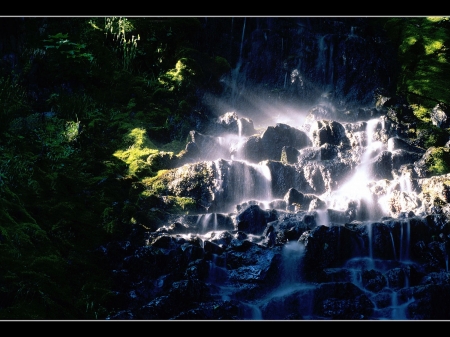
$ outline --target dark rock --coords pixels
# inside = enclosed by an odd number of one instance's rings
[[[403,150],[408,152],[417,153],[422,155],[426,151],[425,150],[416,146],[410,144],[406,141],[403,139],[399,137],[391,137],[390,139],[389,137],[387,144],[388,150],[392,152],[396,150]]]
[[[372,162],[370,165],[370,173],[374,180],[385,179],[392,180],[393,178],[392,171],[393,167],[392,158],[392,153],[388,151],[382,151]]]
[[[262,234],[267,224],[266,215],[264,211],[260,207],[256,205],[251,205],[243,211],[236,216],[236,226],[237,230],[252,234]]]
[[[266,130],[261,136],[261,141],[263,145],[265,159],[281,161],[281,154],[283,147],[288,146],[298,150],[311,145],[309,138],[306,133],[302,131],[284,124],[279,123],[274,127],[269,126]]]
[[[347,269],[343,268],[324,268],[321,275],[319,276],[319,280],[321,283],[324,282],[351,282],[352,278],[351,272]]]
[[[314,288],[310,287],[306,287],[302,289],[295,290],[291,292],[272,297],[268,302],[263,304],[261,308],[262,318],[266,320],[286,320],[292,317],[300,317],[299,320],[312,315],[314,292]]]
[[[430,114],[430,117],[433,124],[434,125],[440,128],[446,128],[450,127],[450,118],[448,114],[448,113],[444,107],[438,104],[432,110]]]
[[[389,287],[395,290],[397,290],[403,288],[407,285],[409,277],[406,270],[403,268],[395,268],[388,270],[385,275],[386,276]]]
[[[246,310],[241,302],[235,300],[230,301],[216,301],[201,303],[195,308],[182,312],[171,318],[171,319],[176,320],[234,320],[239,319],[241,311]]]
[[[280,159],[283,164],[292,164],[296,163],[298,158],[299,152],[297,149],[291,146],[283,146],[281,153],[281,159]]]
[[[265,159],[265,151],[263,143],[259,135],[254,135],[249,137],[248,137],[236,154],[237,158],[242,158],[251,162],[257,163]],[[279,158],[276,159],[279,160]]]
[[[220,138],[212,136],[202,134],[196,131],[191,131],[190,133],[191,143],[195,143],[197,145],[198,151],[194,150],[194,153],[203,160],[213,160],[219,158],[230,159],[232,151],[231,148],[231,143],[222,142]],[[191,149],[187,149],[187,153]]]
[[[306,247],[304,261],[304,271],[306,276],[313,279],[320,276],[324,268],[340,267],[344,262],[352,257],[361,255],[365,249],[363,241],[360,235],[356,232],[342,226],[334,226],[330,227],[324,226],[318,226],[310,231],[305,245]]]
[[[321,145],[320,150],[320,160],[330,160],[334,159],[338,155],[339,151],[336,145],[333,145],[329,143],[324,143],[326,144]]]
[[[173,223],[169,226],[168,231],[171,234],[183,234],[188,232],[189,228],[186,226],[178,222],[174,222],[176,223]]]
[[[339,145],[343,144],[348,143],[348,138],[346,137],[345,128],[339,123],[335,121],[323,120],[312,122],[310,131],[313,141],[313,146],[319,147],[327,143],[333,145]]]
[[[417,320],[446,320],[450,319],[450,285],[430,285],[417,286],[412,288],[412,295],[415,300],[407,306],[408,319]]]
[[[342,283],[325,283],[320,285],[315,292],[314,303],[314,313],[323,317],[327,317],[333,319],[347,319],[356,320],[367,319],[373,313],[374,305],[362,290],[352,283]]]
[[[372,292],[377,292],[381,291],[385,286],[386,288],[387,282],[385,277],[381,272],[371,269],[373,270],[363,270],[362,275],[362,283],[365,289],[366,289]]]

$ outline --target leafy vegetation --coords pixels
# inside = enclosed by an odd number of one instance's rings
[[[401,67],[397,87],[399,93],[404,93],[411,104],[416,104],[417,116],[426,121],[429,116],[423,112],[424,108],[429,111],[438,103],[448,104],[450,100],[450,92],[446,89],[447,81],[447,75],[450,70],[450,56],[448,46],[450,42],[450,22],[448,17],[418,17],[416,18],[391,18],[387,20],[385,27],[390,35],[391,40],[398,44],[398,51]]]
[[[445,147],[439,147],[435,148],[431,148],[430,155],[428,159],[427,166],[429,167],[429,171],[431,175],[441,175],[450,172],[450,149]]]

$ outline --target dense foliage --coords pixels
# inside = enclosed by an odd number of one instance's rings
[[[0,261],[3,271],[0,277],[0,319],[102,319],[122,301],[114,292],[101,249],[107,242],[143,229],[144,225],[135,219],[140,212],[138,201],[144,185],[160,174],[184,147],[188,133],[198,121],[208,118],[208,111],[200,104],[201,91],[221,92],[220,78],[231,70],[232,58],[217,42],[215,46],[204,24],[205,18],[56,18],[1,18],[0,41],[0,191]],[[429,112],[437,103],[450,104],[448,85],[448,50],[450,22],[447,18],[386,18],[383,23],[398,51],[401,64],[398,79],[398,93],[406,96],[421,124],[418,131],[431,128]],[[447,130],[426,135],[426,146],[443,146],[448,136]],[[437,173],[447,170],[447,151],[438,150],[432,169]],[[178,198],[173,204],[178,210],[188,210],[192,205],[190,198]],[[213,28],[219,29],[227,19],[221,18]]]

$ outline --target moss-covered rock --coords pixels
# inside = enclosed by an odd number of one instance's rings
[[[128,148],[125,150],[117,150],[113,155],[124,161],[128,166],[128,175],[152,175],[152,171],[150,166],[146,161],[149,156],[159,153],[156,147],[148,137],[145,129],[141,128],[134,128],[129,133],[124,136],[124,145]]]
[[[428,177],[445,174],[450,172],[450,148],[446,147],[430,147],[426,152],[419,161],[418,160],[415,164],[416,169],[421,177]]]

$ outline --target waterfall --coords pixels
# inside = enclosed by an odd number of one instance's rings
[[[397,260],[397,256],[395,246],[393,235],[391,230],[389,234],[390,234],[390,235],[392,246],[393,253],[394,259],[395,260]]]
[[[326,53],[327,47],[325,41],[326,35],[324,35],[318,37],[318,54],[316,64],[316,70],[319,75],[321,75],[319,78],[324,82],[325,82],[326,70]]]
[[[409,259],[409,254],[410,234],[410,221],[408,220],[404,220],[406,221],[401,222],[400,243],[400,261],[408,261]]]
[[[330,46],[328,66],[329,71],[329,75],[328,86],[327,90],[329,89],[333,89],[334,75],[333,55],[334,47],[332,43],[331,42]]]
[[[201,233],[205,233],[209,231],[210,230],[209,226],[210,227],[211,218],[213,217],[213,213],[205,213],[207,214],[202,214],[198,217],[196,225],[197,225],[197,228],[201,228]]]
[[[330,35],[323,35],[318,37],[318,43],[317,41],[318,49],[318,53],[316,63],[316,71],[319,76],[318,77],[323,86],[323,90],[327,92],[333,90],[334,74],[334,47],[333,42]]]
[[[402,174],[399,178],[400,188],[402,192],[411,193],[413,192],[412,187],[411,179],[411,175],[410,172],[406,172],[408,173]]]
[[[357,202],[359,207],[359,211],[361,219],[374,219],[378,212],[377,207],[382,205],[375,204],[371,196],[372,195],[368,186],[368,182],[372,179],[372,174],[370,170],[370,164],[374,157],[380,153],[384,146],[381,141],[374,141],[375,132],[380,125],[379,119],[372,119],[367,122],[364,138],[359,142],[364,145],[359,163],[356,167],[354,173],[336,190],[323,196],[327,201],[328,207],[343,211],[347,210],[350,202]],[[383,200],[380,198],[379,203]]]
[[[239,63],[241,61],[242,57],[242,53],[244,42],[245,30],[246,22],[246,18],[244,18],[243,28],[242,31],[242,35],[240,47],[239,59]]]
[[[249,163],[248,165],[254,169],[257,173],[257,183],[261,185],[255,187],[257,187],[256,197],[260,199],[266,206],[268,209],[268,205],[272,199],[272,179],[270,170],[268,166],[267,167],[267,162],[263,162],[258,164],[253,164]],[[254,188],[254,186],[247,186],[247,188]]]
[[[263,320],[263,318],[261,310],[258,306],[259,305],[248,303],[242,303],[245,305],[246,309],[244,315],[244,319],[257,320]]]
[[[282,275],[283,275],[281,283],[283,287],[288,287],[301,282],[302,281],[301,274],[301,265],[304,254],[305,248],[303,244],[293,241],[295,242],[289,242],[283,246],[282,254],[283,260],[282,265],[283,271]]]
[[[199,135],[179,158],[188,162],[183,169],[168,169],[164,178],[148,188],[162,190],[155,208],[170,212],[169,197],[190,197],[201,206],[176,218],[181,225],[156,229],[152,226],[146,233],[152,256],[143,263],[167,262],[165,293],[159,292],[157,296],[180,293],[180,301],[190,292],[203,291],[204,282],[214,293],[214,303],[205,298],[194,308],[183,308],[184,315],[223,315],[227,311],[238,319],[342,319],[339,314],[351,319],[405,319],[407,314],[419,316],[434,304],[429,298],[435,294],[438,276],[427,271],[441,268],[448,272],[448,255],[442,256],[442,246],[447,238],[447,227],[434,226],[436,217],[417,213],[411,221],[402,214],[415,200],[407,197],[423,186],[433,190],[416,177],[414,169],[418,153],[403,150],[405,140],[400,135],[386,146],[383,141],[402,128],[393,120],[369,117],[393,111],[365,105],[349,108],[336,104],[334,94],[325,94],[312,107],[283,101],[288,95],[278,99],[279,107],[268,103],[275,95],[271,92],[272,97],[263,97],[261,104],[255,97],[244,97],[260,111],[240,111],[246,116],[273,121],[285,112],[290,118],[286,125],[262,130],[235,113],[207,122],[208,135]],[[300,89],[300,79],[305,79],[305,87],[313,87],[318,92],[330,84],[347,86],[346,79],[340,78],[342,62],[334,62],[334,56],[346,51],[347,65],[358,67],[352,77],[359,83],[358,72],[365,72],[358,59],[359,38],[348,39],[354,44],[345,48],[337,33],[325,34],[323,27],[320,34],[310,34],[303,28],[304,40],[311,38],[312,42],[297,52],[294,39],[281,40],[281,48],[286,59],[258,64],[261,69],[269,65],[277,69],[276,85],[281,85],[284,76],[285,93]],[[252,44],[244,44],[252,22],[245,19],[235,24],[234,56],[239,58],[231,74],[232,101],[234,105],[243,91],[244,72],[258,76],[257,55],[250,61],[247,56],[273,43],[279,57],[279,35],[271,33],[266,44],[260,44],[263,34],[252,34]],[[192,289],[170,289],[170,283],[181,279],[194,280]],[[355,34],[355,27],[336,27],[342,36]],[[406,299],[418,290],[421,296],[417,306],[407,307],[414,299]],[[152,302],[159,309],[168,302],[163,297]],[[291,125],[300,125],[300,114],[305,124],[296,130]],[[391,162],[381,162],[385,154],[390,155]],[[172,273],[171,266],[179,266],[184,269]],[[269,85],[261,91],[265,95],[273,88]],[[148,217],[141,221],[152,222],[152,215],[148,210]],[[195,214],[205,209],[209,205],[206,214]],[[384,178],[387,172],[396,178]],[[357,89],[365,91],[364,83]],[[171,225],[175,217],[170,214]]]
[[[242,139],[242,121],[241,119],[237,119],[238,131],[239,143]]]
[[[243,25],[240,45],[239,50],[239,57],[237,62],[235,68],[231,70],[231,83],[229,84],[231,88],[231,96],[230,103],[233,108],[236,108],[237,100],[239,95],[243,88],[239,89],[239,84],[241,77],[240,73],[242,64],[243,52],[243,48],[245,40],[245,35],[246,19],[245,17]],[[232,29],[233,27],[233,19],[232,21]],[[245,82],[245,78],[241,81]]]
[[[370,260],[373,260],[373,225],[372,223],[368,223],[367,226],[368,241],[369,247],[369,256]]]
[[[214,213],[213,225],[213,229],[215,232],[218,228],[218,222],[217,213]]]

